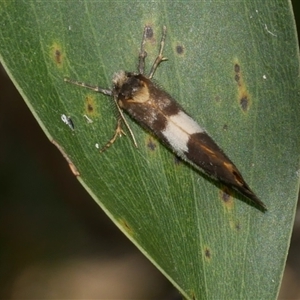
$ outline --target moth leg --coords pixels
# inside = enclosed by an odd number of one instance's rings
[[[129,131],[135,146],[137,147],[137,143],[133,133],[130,127],[123,114],[123,112],[119,106],[115,97],[114,96],[114,100],[118,110],[119,114],[117,125],[114,135],[100,151],[100,153],[102,153],[114,143],[118,135],[121,136],[122,134],[126,135],[124,131],[122,130],[121,126],[122,120]],[[78,81],[69,79],[64,77],[64,81],[75,85],[93,90],[93,91],[101,93],[108,96],[113,96],[113,91],[109,89],[104,89],[96,86],[92,86],[83,82]]]
[[[126,135],[124,131],[122,129],[122,125],[121,127],[122,121],[122,119],[120,115],[117,122],[117,124],[114,135],[113,136],[100,151],[100,153],[104,152],[106,150],[114,143],[118,136],[121,136],[122,134]]]
[[[113,136],[100,151],[100,153],[104,152],[107,149],[114,143],[118,136],[122,137],[122,134],[126,136],[126,134],[123,130],[122,127],[122,123],[123,121],[128,130],[132,138],[134,144],[137,148],[137,143],[134,135],[128,123],[125,118],[122,110],[119,106],[117,102],[116,97],[114,97],[114,100],[118,110],[119,114],[117,122],[117,124],[114,135]]]
[[[114,100],[117,107],[119,114],[119,116],[118,123],[120,118],[124,123],[128,130],[130,134],[132,139],[135,146],[136,147],[138,147],[137,144],[134,134],[125,118],[122,110],[119,106],[117,102],[116,96],[115,98],[114,96]]]
[[[162,61],[167,60],[167,58],[163,56],[163,52],[165,43],[166,35],[166,26],[163,26],[162,39],[161,37],[160,48],[159,53],[154,62],[150,71],[149,78],[149,79],[153,79],[152,78],[157,68]]]
[[[139,74],[144,74],[145,70],[145,59],[147,56],[147,52],[145,50],[145,45],[147,37],[147,31],[149,27],[147,26],[145,26],[144,29],[142,41],[140,50],[139,57],[138,70]]]
[[[96,92],[98,92],[108,96],[112,96],[112,90],[108,89],[104,89],[99,87],[90,85],[83,82],[78,81],[66,78],[64,78],[64,81],[68,83],[76,85],[82,87],[90,89]]]

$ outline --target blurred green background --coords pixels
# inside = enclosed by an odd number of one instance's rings
[[[174,288],[116,227],[86,192],[70,171],[65,160],[44,134],[2,68],[0,68],[0,138],[1,142],[0,153],[0,180],[1,184],[0,199],[0,299],[41,298],[112,298],[175,299],[179,296]],[[298,208],[292,240],[281,291],[279,299],[300,299],[300,214]],[[300,13],[300,1],[293,0],[293,6],[299,33]]]

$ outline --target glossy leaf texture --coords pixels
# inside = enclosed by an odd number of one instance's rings
[[[137,247],[158,267],[187,299],[274,299],[278,292],[288,250],[299,186],[300,119],[299,94],[299,57],[294,19],[290,2],[281,0],[257,1],[184,1],[18,1],[0,1],[0,49],[1,61],[48,138],[63,150],[80,181],[98,204]],[[152,136],[132,120],[127,118],[137,140],[138,148],[134,147],[129,135],[119,138],[108,150],[100,155],[99,150],[113,135],[116,124],[116,111],[112,99],[83,88],[66,84],[63,79],[67,77],[110,89],[113,74],[119,70],[136,71],[143,29],[145,25],[151,26],[146,45],[148,71],[157,54],[163,24],[167,26],[167,36],[165,52],[168,61],[161,63],[154,79],[179,102],[208,132],[237,166],[247,182],[269,209],[264,213],[253,207],[246,199],[197,171],[178,159]],[[74,130],[61,120],[62,114],[72,119]]]

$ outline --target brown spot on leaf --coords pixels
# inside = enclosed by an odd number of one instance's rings
[[[235,232],[239,232],[241,229],[241,225],[239,221],[233,218],[232,217],[229,221],[229,224],[231,229],[237,231]]]
[[[233,208],[234,200],[233,202],[232,192],[227,186],[223,186],[220,190],[220,197],[223,203],[228,210],[231,210]]]
[[[57,63],[60,64],[61,64],[61,59],[62,59],[60,50],[56,49],[55,52],[55,58]]]
[[[149,24],[146,28],[146,32],[145,32],[147,40],[148,39],[152,39],[153,37],[154,32],[153,34],[153,29]]]
[[[176,53],[180,55],[182,55],[184,52],[184,47],[181,45],[177,45],[176,48]]]
[[[90,116],[94,116],[98,113],[96,111],[97,105],[96,107],[96,102],[93,96],[87,96],[85,99],[85,114]]]
[[[236,74],[235,77],[234,77],[236,82],[239,82],[240,78],[239,74]]]
[[[93,107],[92,105],[88,103],[87,108],[90,113],[92,113],[94,108]]]
[[[209,248],[207,247],[205,247],[204,252],[205,258],[209,260],[211,259],[211,252]]]
[[[240,66],[237,62],[234,66],[234,71],[237,73],[241,72],[240,71]]]
[[[147,143],[147,147],[152,151],[154,151],[155,150],[157,146],[154,140],[150,137]]]
[[[248,109],[248,100],[247,96],[245,96],[240,99],[240,104],[243,111],[246,112]]]
[[[243,112],[248,112],[248,109],[249,111],[251,100],[250,102],[250,97],[244,78],[241,65],[236,59],[236,61],[234,65],[234,73],[235,71],[234,79],[237,83],[238,91],[238,97],[239,105]]]
[[[218,94],[216,97],[215,95],[215,100],[216,102],[220,102],[221,100],[221,98]]]
[[[132,236],[134,232],[133,229],[128,223],[125,219],[119,219],[119,223],[122,228],[131,236]]]
[[[234,68],[235,74],[234,78],[235,80],[238,84],[238,85],[242,84],[240,82],[241,77],[240,73],[241,69],[240,65],[237,63],[235,63]]]
[[[223,189],[225,190],[222,190],[222,200],[225,202],[229,202],[230,200],[230,195],[227,189]]]
[[[53,60],[57,66],[61,67],[63,63],[63,57],[62,47],[57,43],[53,43],[53,45],[51,47],[51,53],[50,53]]]
[[[227,131],[228,127],[228,125],[226,124],[223,125],[223,130],[226,131]]]

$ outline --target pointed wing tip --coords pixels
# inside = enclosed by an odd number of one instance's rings
[[[255,196],[255,199],[251,198],[249,199],[252,200],[265,214],[266,210],[267,212],[268,210],[265,204],[261,201]]]
[[[267,207],[252,191],[246,184],[244,187],[243,185],[243,190],[240,190],[240,192],[244,195],[250,200],[251,200],[254,205],[258,208],[265,213],[267,211],[268,211]]]

